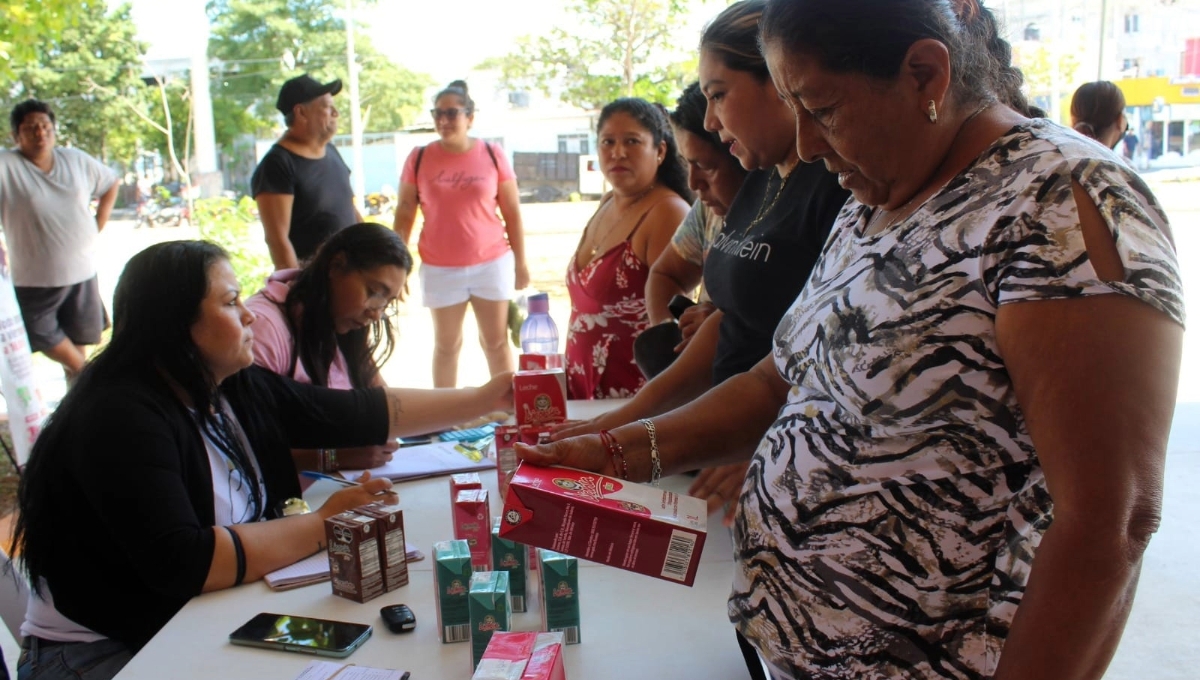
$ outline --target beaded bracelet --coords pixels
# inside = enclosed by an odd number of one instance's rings
[[[650,482],[657,487],[662,475],[662,469],[660,455],[656,435],[656,429],[652,420],[648,419],[642,419],[638,421],[646,428],[650,443],[651,469]]]
[[[613,461],[614,472],[623,480],[628,480],[629,475],[627,462],[624,455],[623,448],[609,430],[600,430],[599,434],[601,441],[605,446]]]
[[[337,460],[336,449],[328,449],[322,448],[318,450],[318,472],[331,473],[339,470]]]

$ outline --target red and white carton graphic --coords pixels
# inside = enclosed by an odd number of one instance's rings
[[[449,479],[450,492],[450,496],[452,503],[456,497],[459,491],[473,489],[483,489],[482,481],[478,473],[460,473],[451,475]]]
[[[492,523],[490,511],[488,491],[479,489],[470,489],[458,492],[454,504],[454,538],[466,541],[470,551],[473,571],[491,571],[491,529]]]
[[[513,377],[516,423],[521,426],[542,426],[564,422],[566,418],[566,380],[565,373],[561,368],[550,370],[526,371],[517,372]]]
[[[567,680],[562,655],[563,635],[559,632],[511,632],[497,631],[493,635],[471,680]]]
[[[513,475],[504,502],[500,535],[507,539],[690,586],[694,583],[707,529],[707,506],[703,500],[650,486],[620,480],[595,473],[560,467],[541,467],[523,463]]]
[[[557,369],[565,369],[564,355],[560,354],[552,354],[520,353],[518,359],[518,370],[523,371]]]

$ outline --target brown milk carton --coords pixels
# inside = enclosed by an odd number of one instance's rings
[[[456,498],[459,491],[473,489],[483,489],[482,481],[478,473],[460,473],[451,475],[449,480],[450,490],[450,497],[452,502]]]
[[[708,511],[705,501],[648,485],[638,484],[584,471],[560,467],[541,467],[523,463],[514,474],[505,499],[500,534],[504,538],[690,586],[694,583],[706,535]]]
[[[551,354],[519,353],[517,366],[519,371],[561,369],[565,369],[564,356],[561,354]]]
[[[520,440],[520,427],[513,425],[500,425],[495,430],[493,444],[496,462],[498,488],[501,500],[505,497],[509,481],[519,462],[515,450],[515,444]]]
[[[455,540],[435,543],[433,547],[435,599],[437,613],[438,633],[443,643],[465,642],[470,640],[470,624],[468,595],[472,572],[470,551],[465,541]]]
[[[333,594],[362,603],[384,593],[384,585],[379,546],[379,522],[372,518],[352,512],[344,512],[326,519],[325,528],[330,566],[330,576]]]
[[[503,571],[509,573],[509,588],[513,613],[521,613],[527,611],[526,600],[526,592],[528,576],[528,554],[527,547],[521,544],[510,541],[499,536],[501,518],[496,518],[492,527],[491,543],[492,555],[492,568],[496,571]]]
[[[467,541],[471,555],[471,562],[475,571],[489,571],[491,567],[491,520],[488,491],[479,489],[468,489],[457,493],[454,505],[454,538]]]
[[[406,545],[402,510],[397,506],[386,506],[380,503],[373,503],[354,510],[358,514],[376,519],[379,526],[379,547],[385,592],[390,592],[408,584],[409,578],[406,554]]]
[[[473,573],[469,590],[469,611],[471,627],[472,659],[472,671],[477,667],[494,632],[511,630],[511,613],[508,576],[507,572],[482,571]]]
[[[514,374],[513,379],[516,421],[518,425],[547,425],[564,422],[566,418],[566,381],[565,372],[561,369],[533,371],[521,371]]]

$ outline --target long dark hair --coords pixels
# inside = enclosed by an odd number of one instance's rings
[[[729,151],[730,145],[724,143],[720,140],[719,133],[704,128],[704,121],[706,113],[707,101],[701,90],[698,82],[693,82],[687,86],[676,102],[676,107],[669,113],[669,118],[676,131],[686,131],[707,143],[722,154],[737,163],[736,158]]]
[[[379,368],[391,356],[395,345],[394,330],[390,320],[384,317],[366,326],[341,335],[336,334],[330,307],[331,293],[330,272],[339,265],[344,271],[362,272],[382,266],[396,266],[411,274],[413,263],[411,255],[401,239],[394,231],[374,223],[360,223],[338,231],[321,246],[314,257],[301,271],[293,283],[285,301],[286,316],[294,338],[293,357],[301,363],[314,384],[327,387],[329,370],[339,348],[345,357],[351,384],[355,387],[371,386],[379,373]],[[299,324],[294,323],[291,310],[300,309]]]
[[[767,0],[761,24],[761,39],[764,44],[777,44],[789,52],[813,56],[827,70],[844,73],[859,73],[886,81],[896,77],[909,47],[918,40],[933,39],[943,43],[949,51],[952,76],[951,89],[965,105],[984,103],[997,99],[1026,116],[1040,116],[1042,111],[1030,106],[1020,88],[1024,76],[1011,62],[1011,46],[1000,37],[995,16],[976,0],[802,0]]]
[[[641,126],[652,135],[655,145],[666,142],[665,158],[658,168],[656,177],[657,181],[675,192],[690,204],[693,200],[693,194],[688,186],[686,169],[679,154],[677,144],[670,126],[665,109],[640,98],[619,98],[605,106],[600,113],[597,125],[597,134],[602,129],[608,118],[617,113],[627,113]]]
[[[113,332],[110,342],[82,371],[37,438],[21,478],[18,494],[19,513],[14,530],[14,549],[21,554],[33,588],[38,589],[38,576],[47,572],[48,543],[61,539],[38,524],[49,513],[44,504],[52,502],[51,489],[70,449],[71,415],[76,409],[101,397],[98,390],[115,382],[134,377],[171,381],[188,399],[202,427],[222,449],[231,445],[218,417],[219,387],[192,339],[191,328],[199,316],[202,303],[209,291],[209,273],[212,265],[229,257],[221,247],[205,241],[174,241],[152,245],[129,260],[116,286],[113,302]],[[232,450],[225,452],[232,457],[240,453]],[[262,498],[255,499],[261,509]],[[258,494],[256,482],[252,493]]]
[[[770,80],[770,74],[759,44],[760,21],[766,6],[766,0],[743,0],[732,4],[715,17],[705,28],[701,36],[700,51],[708,53],[721,59],[725,66],[733,70],[751,73],[764,83]]]
[[[1098,140],[1101,133],[1117,123],[1125,108],[1125,98],[1123,92],[1111,81],[1094,81],[1080,86],[1073,95],[1070,110],[1070,114],[1074,122],[1073,126],[1076,131],[1090,138]]]

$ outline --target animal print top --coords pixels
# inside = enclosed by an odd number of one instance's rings
[[[852,199],[843,209],[809,282],[776,330],[774,355],[779,372],[791,386],[787,401],[757,449],[743,488],[735,531],[738,564],[729,605],[730,618],[782,677],[821,679],[880,678],[969,679],[990,678],[1027,580],[1033,555],[1051,519],[1051,504],[1037,456],[996,344],[994,322],[998,306],[1019,301],[1115,293],[1136,297],[1183,324],[1182,290],[1174,246],[1165,215],[1141,179],[1106,150],[1044,119],[1013,128],[909,218],[877,235],[862,236],[870,210]],[[1099,281],[1086,255],[1071,188],[1072,179],[1086,190],[1110,228],[1126,270],[1124,282]]]

